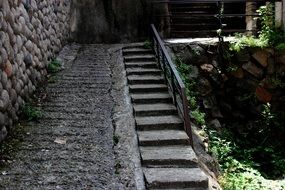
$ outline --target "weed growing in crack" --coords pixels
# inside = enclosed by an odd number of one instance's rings
[[[198,125],[203,125],[206,123],[205,120],[205,116],[206,114],[200,111],[199,108],[197,101],[197,94],[195,88],[196,90],[196,82],[189,77],[190,69],[191,69],[189,65],[185,64],[181,58],[177,57],[174,60],[174,62],[181,77],[186,87],[186,92],[187,98],[189,105],[190,109],[195,111],[191,111],[191,115],[194,119]]]
[[[147,40],[143,43],[143,47],[147,49],[151,49],[152,47],[152,42],[151,42],[148,40]]]
[[[113,135],[113,139],[114,145],[115,146],[119,143],[120,137],[116,135]]]
[[[43,113],[37,108],[33,106],[29,103],[27,103],[22,109],[22,113],[25,118],[29,121],[37,121],[43,117]]]
[[[49,73],[54,73],[59,72],[61,68],[61,63],[57,60],[55,59],[51,61],[48,65],[47,69]]]

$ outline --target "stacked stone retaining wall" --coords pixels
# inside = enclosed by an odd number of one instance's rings
[[[38,84],[43,81],[47,74],[47,66],[49,62],[60,49],[69,35],[69,16],[71,0],[0,0],[0,142],[6,137],[8,132],[18,119],[18,115],[21,108],[35,90]]]

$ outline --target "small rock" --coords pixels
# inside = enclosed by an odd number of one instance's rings
[[[205,109],[211,109],[217,105],[217,101],[215,96],[213,95],[209,96],[205,96],[207,97],[203,98],[203,105]]]
[[[198,81],[198,83],[197,83],[199,87],[198,92],[199,90],[200,95],[205,96],[211,93],[212,91],[212,86],[208,79],[204,78],[200,78]]]
[[[24,58],[24,62],[26,65],[26,67],[30,67],[33,63],[32,57],[31,54],[27,54]]]
[[[4,90],[3,90],[1,94],[1,100],[3,104],[0,106],[0,110],[5,110],[9,104],[10,100],[10,99],[8,91]]]
[[[4,126],[6,122],[5,120],[5,116],[1,111],[0,114],[0,126]]]
[[[5,126],[1,128],[3,129],[0,130],[0,142],[4,140],[6,137],[8,132],[7,131],[6,127]],[[3,173],[2,175],[4,175]]]
[[[210,64],[202,64],[200,67],[203,72],[206,73],[212,73],[212,72],[214,68],[214,66]]]
[[[218,131],[220,131],[222,127],[218,119],[214,119],[212,120],[208,123],[208,127],[209,127]]]
[[[13,73],[13,68],[11,62],[8,60],[5,65],[4,70],[4,71],[7,75],[7,77],[11,77]]]

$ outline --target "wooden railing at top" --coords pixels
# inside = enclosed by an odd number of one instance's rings
[[[179,4],[183,3],[187,4],[188,3],[208,3],[219,2],[230,3],[247,2],[280,2],[283,0],[149,0],[150,2],[155,3],[169,3],[174,4],[179,3]]]
[[[165,79],[172,96],[173,100],[174,103],[177,108],[179,115],[183,118],[184,128],[186,132],[189,137],[191,146],[193,147],[193,143],[192,128],[191,128],[188,102],[186,94],[186,88],[174,64],[173,63],[171,58],[165,47],[164,43],[161,38],[154,24],[151,24],[151,38],[153,46],[153,49],[156,55],[157,60],[161,69],[162,69],[164,76]]]

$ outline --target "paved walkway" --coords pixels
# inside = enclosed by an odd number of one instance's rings
[[[24,138],[24,142],[20,146],[20,150],[16,155],[15,159],[6,170],[4,174],[0,176],[0,189],[9,189],[13,190],[20,189],[94,189],[135,189],[134,169],[136,162],[131,151],[136,151],[129,146],[134,138],[133,131],[129,132],[130,135],[116,148],[114,150],[114,139],[121,139],[114,131],[114,126],[116,122],[112,119],[114,113],[118,119],[120,115],[120,107],[129,107],[124,105],[124,95],[114,91],[113,87],[120,79],[112,80],[113,64],[114,57],[110,51],[113,47],[109,45],[85,45],[81,46],[75,45],[69,47],[62,53],[67,62],[64,70],[57,74],[57,82],[48,86],[48,101],[43,105],[44,115],[44,119],[38,123],[30,124],[26,129],[27,133]],[[125,109],[123,114],[130,118],[132,113]],[[132,121],[125,120],[125,123],[132,127]],[[119,107],[114,99],[122,100]],[[123,81],[122,86],[116,90],[122,90],[124,86]],[[121,97],[112,97],[118,93]],[[122,143],[128,144],[128,146],[124,146]]]

